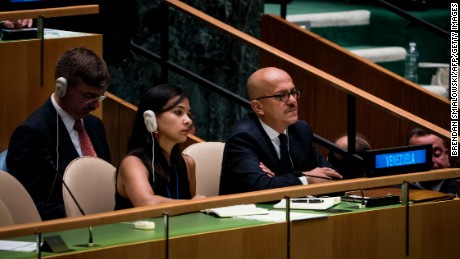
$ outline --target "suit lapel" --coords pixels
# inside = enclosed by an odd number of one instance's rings
[[[277,172],[281,172],[281,162],[277,154],[273,144],[271,140],[263,128],[259,120],[255,114],[252,114],[255,116],[251,116],[251,118],[258,130],[254,132],[258,133],[257,134],[256,137],[261,146],[261,148],[260,152],[262,152],[265,154],[261,157],[266,157],[267,159],[266,161],[262,161],[266,166],[270,168],[274,168],[275,169],[271,171]]]

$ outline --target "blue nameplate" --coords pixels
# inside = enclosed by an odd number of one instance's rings
[[[372,177],[390,175],[414,172],[426,171],[431,169],[432,159],[431,160],[432,146],[430,145],[420,145],[418,146],[411,146],[365,151],[364,159],[368,169],[367,177]]]

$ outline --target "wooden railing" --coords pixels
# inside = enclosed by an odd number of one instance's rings
[[[157,217],[160,217],[167,213],[172,216],[185,213],[199,211],[203,209],[226,206],[241,204],[248,204],[278,200],[288,197],[299,197],[309,195],[313,195],[363,189],[401,184],[406,181],[413,182],[460,177],[460,169],[456,168],[450,169],[442,169],[426,172],[401,175],[388,176],[376,178],[363,178],[329,182],[314,184],[303,186],[297,186],[229,195],[216,196],[198,200],[180,201],[163,204],[140,207],[111,212],[100,213],[78,217],[59,219],[42,222],[0,227],[0,239],[31,235],[38,233],[46,233],[86,227],[117,223],[127,221]]]
[[[314,75],[305,73],[304,69],[293,65],[289,59],[281,59],[279,55],[266,52],[261,53],[261,66],[278,66],[288,70],[299,88],[304,89],[299,105],[299,116],[312,124],[317,134],[327,139],[336,139],[339,134],[347,132],[347,94],[357,97],[356,110],[356,129],[369,138],[373,148],[393,147],[405,145],[408,132],[414,127],[418,126],[434,132],[444,138],[450,139],[450,102],[446,99],[439,96],[369,61],[354,54],[332,42],[302,28],[273,15],[265,15],[261,22],[261,37],[263,41],[329,74],[330,76],[319,78],[320,74]],[[366,97],[353,90],[346,83],[339,87],[328,80],[331,76],[342,80],[367,93],[372,94]],[[404,113],[392,109],[391,106],[400,108]]]
[[[317,84],[311,87],[319,88],[319,83],[331,89],[334,88],[340,91],[334,91],[335,94],[340,93],[350,95],[363,102],[368,104],[374,108],[392,116],[407,123],[425,128],[435,132],[441,136],[450,139],[450,132],[434,123],[420,117],[397,106],[336,77],[289,54],[230,26],[212,17],[177,0],[165,0],[163,2],[179,11],[189,15],[220,31],[229,35],[257,49],[261,52],[261,56],[268,55],[272,58],[272,62],[261,62],[264,66],[273,65],[273,66],[282,65],[290,72],[294,69],[299,70],[302,78],[295,78],[300,85],[307,78],[311,78],[317,80]],[[331,115],[321,111],[322,107],[318,107],[315,102],[300,102],[299,107],[300,110],[308,109],[309,113],[315,113],[324,114],[324,117]],[[328,62],[337,63],[333,56],[326,53],[320,52]],[[336,109],[345,109],[345,107],[337,107],[335,103],[328,104]],[[288,38],[285,40],[295,41],[295,38]],[[406,92],[400,92],[401,96],[405,96]],[[326,99],[330,97],[326,95],[321,97]],[[369,116],[376,117],[371,112]],[[273,30],[274,33],[278,33],[278,30]],[[333,117],[332,120],[341,119]],[[309,51],[317,51],[319,50],[313,49]],[[353,66],[347,66],[349,69]],[[308,92],[303,94],[310,94]]]
[[[347,94],[357,99],[357,130],[367,136],[374,148],[400,146],[405,145],[405,138],[410,128],[417,126],[430,130],[444,138],[450,139],[450,133],[446,128],[448,116],[441,116],[449,113],[449,103],[437,96],[408,81],[357,56],[322,38],[274,16],[265,16],[262,22],[262,28],[271,26],[272,30],[263,29],[262,37],[274,45],[284,49],[287,42],[299,50],[291,55],[240,31],[200,11],[176,0],[166,0],[165,3],[180,11],[185,13],[261,51],[261,66],[278,66],[289,71],[297,85],[303,92],[299,106],[299,117],[311,123],[317,133],[327,139],[334,139],[341,133],[346,132],[347,126],[346,120]],[[116,108],[106,102],[104,106],[104,119],[107,128],[114,166],[124,156],[134,117],[135,107],[120,103],[121,107]],[[192,136],[185,145],[201,140]],[[299,44],[305,44],[303,49]],[[130,112],[132,117],[126,117]]]
[[[0,12],[0,20],[12,20],[32,18],[37,18],[41,16],[45,18],[71,16],[89,14],[95,14],[99,13],[99,5],[80,5],[78,6],[72,6],[52,8],[36,9],[27,10],[5,11]]]

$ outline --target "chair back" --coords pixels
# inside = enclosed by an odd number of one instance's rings
[[[14,225],[14,221],[9,211],[8,207],[6,207],[6,206],[0,198],[0,227],[5,226]]]
[[[31,197],[27,191],[24,187],[15,177],[8,173],[0,169],[0,199],[8,210],[14,224],[18,224],[34,222],[38,222],[42,221],[36,206]]]
[[[219,194],[220,177],[221,171],[221,166],[223,154],[225,143],[221,142],[199,142],[201,143],[196,143],[189,146],[182,152],[192,157],[195,161],[196,167],[196,193],[204,195],[208,197],[215,196]]]
[[[85,157],[75,158],[66,168],[63,178],[65,183],[68,187],[83,211],[85,215],[93,214],[102,212],[113,211],[115,204],[115,176],[116,168],[106,161],[97,157]],[[67,188],[62,185],[64,203],[66,211],[67,217],[81,216],[82,214]]]

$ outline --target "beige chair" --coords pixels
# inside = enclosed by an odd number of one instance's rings
[[[5,226],[14,225],[14,221],[8,209],[1,199],[0,200],[0,227]]]
[[[221,165],[223,154],[224,147],[225,143],[221,142],[199,142],[201,143],[196,143],[189,146],[182,152],[192,157],[195,161],[196,165],[196,193],[209,197],[218,195],[219,191],[221,169]]]
[[[10,174],[0,169],[0,199],[8,210],[14,224],[20,224],[24,223],[37,222],[41,221],[41,218],[37,209],[31,197],[27,191],[21,183],[14,177]],[[9,218],[6,215],[5,218]]]
[[[115,204],[115,176],[116,168],[106,161],[96,157],[80,157],[73,160],[66,168],[63,178],[68,187],[85,214],[86,215],[109,211],[113,211]],[[78,207],[68,191],[63,184],[63,196],[67,217],[82,216]]]

